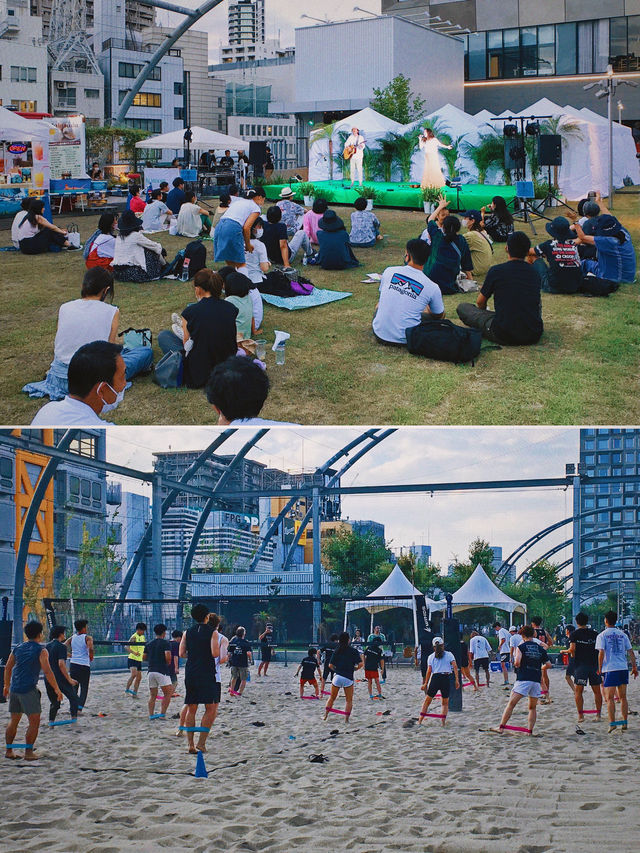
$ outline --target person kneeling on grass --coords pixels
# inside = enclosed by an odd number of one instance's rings
[[[514,660],[516,671],[516,680],[509,700],[503,714],[499,727],[491,730],[502,734],[505,730],[508,722],[518,702],[524,697],[528,697],[529,710],[528,715],[528,722],[525,733],[531,735],[536,721],[537,714],[536,707],[541,694],[541,683],[542,673],[551,667],[546,649],[540,644],[534,641],[534,628],[530,625],[526,625],[520,630],[523,641],[516,649],[514,653]]]
[[[429,657],[427,663],[427,669],[421,690],[427,693],[422,706],[419,719],[420,725],[426,715],[428,717],[428,709],[436,694],[440,692],[442,699],[441,718],[442,726],[445,726],[449,703],[450,687],[450,674],[454,674],[456,690],[460,687],[458,667],[453,654],[444,648],[444,640],[440,637],[434,637],[433,642],[434,651]]]
[[[144,646],[143,659],[148,661],[148,682],[150,696],[148,706],[150,718],[156,716],[155,703],[160,688],[163,695],[159,714],[165,717],[173,692],[173,686],[171,677],[172,661],[171,644],[166,638],[167,627],[163,624],[158,624],[153,627],[155,639]]]
[[[302,671],[299,684],[299,694],[302,699],[304,695],[304,688],[305,684],[311,685],[315,691],[315,698],[320,699],[318,680],[316,678],[316,671],[320,674],[320,669],[317,657],[317,649],[310,647],[307,654],[300,663],[294,677],[298,677]]]
[[[418,325],[425,315],[439,320],[445,316],[444,304],[440,288],[424,274],[422,269],[428,255],[429,246],[421,238],[407,241],[404,266],[387,267],[382,274],[379,290],[379,299],[372,325],[374,334],[379,343],[398,346],[406,346],[406,329]]]
[[[111,304],[114,296],[113,275],[107,269],[96,267],[86,271],[83,279],[80,298],[62,304],[58,313],[58,322],[54,345],[54,357],[44,380],[25,385],[22,390],[33,398],[48,396],[52,401],[61,400],[69,393],[68,379],[69,365],[74,355],[81,346],[96,341],[107,341],[116,344],[120,314],[119,309]],[[124,361],[127,381],[152,367],[153,352],[151,347],[136,346],[131,348],[124,347],[121,354]]]
[[[351,231],[349,235],[349,242],[352,247],[372,247],[384,238],[380,235],[380,222],[373,212],[367,209],[367,199],[360,197],[355,200],[354,205],[355,210],[351,215]]]
[[[63,697],[50,666],[47,650],[41,645],[43,633],[43,624],[37,621],[31,621],[26,624],[24,631],[27,641],[15,647],[9,656],[4,673],[4,697],[8,698],[10,719],[5,731],[6,758],[13,759],[18,758],[11,746],[14,742],[22,715],[26,715],[28,719],[28,726],[25,737],[26,748],[24,755],[26,761],[38,760],[34,753],[34,747],[40,725],[41,703],[40,692],[37,686],[41,669],[57,700],[61,704]]]
[[[515,232],[507,238],[507,253],[509,260],[490,269],[474,305],[470,303],[461,303],[457,308],[458,317],[466,325],[480,330],[484,338],[502,345],[528,345],[537,343],[543,332],[540,274],[527,260],[531,246],[530,238],[524,232]],[[487,302],[494,295],[495,311],[486,310]]]

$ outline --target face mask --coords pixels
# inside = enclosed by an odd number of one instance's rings
[[[103,399],[103,407],[100,414],[105,414],[116,409],[123,400],[124,399],[125,389],[120,390],[122,391],[116,392],[112,387],[112,386],[105,382],[104,384],[116,395],[116,400],[112,403],[106,403]]]
[[[255,236],[258,240],[259,239],[263,236],[263,232],[264,233],[262,228],[258,229],[257,228],[255,232]]]

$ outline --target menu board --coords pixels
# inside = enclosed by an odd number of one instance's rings
[[[79,177],[86,176],[86,153],[84,117],[80,115],[75,116],[46,118],[48,122],[54,126],[54,132],[50,137],[49,150],[51,178],[60,179],[63,174],[68,174],[72,177]]]

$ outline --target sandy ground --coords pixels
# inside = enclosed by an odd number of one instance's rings
[[[1,847],[6,850],[99,853],[123,851],[267,851],[271,853],[320,850],[366,853],[482,853],[541,853],[548,851],[636,850],[640,821],[636,785],[640,747],[640,717],[630,716],[630,731],[608,736],[606,723],[584,722],[585,736],[576,735],[575,708],[561,671],[552,673],[552,705],[540,709],[537,730],[543,737],[485,734],[478,729],[497,723],[506,698],[497,680],[475,698],[465,689],[463,714],[451,714],[443,730],[438,720],[403,726],[421,708],[420,675],[406,669],[392,670],[384,687],[385,701],[369,701],[365,684],[357,684],[354,712],[348,726],[338,714],[322,723],[322,702],[298,700],[295,668],[272,665],[267,679],[253,678],[243,698],[223,697],[206,756],[209,779],[194,779],[195,758],[186,754],[186,739],[175,737],[176,720],[147,720],[145,674],[137,701],[124,695],[125,673],[93,676],[87,710],[77,725],[47,728],[45,716],[38,743],[40,762],[0,760],[0,780],[4,800]],[[309,753],[324,753],[328,763],[309,763]],[[511,720],[516,725],[526,725],[524,709]],[[630,696],[635,707],[640,686],[633,685]],[[1,705],[0,714],[4,726],[8,706]],[[176,698],[169,714],[179,710]]]

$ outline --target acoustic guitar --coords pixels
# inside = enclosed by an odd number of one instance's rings
[[[347,145],[344,149],[343,154],[343,158],[348,161],[353,157],[357,150],[357,145]]]

